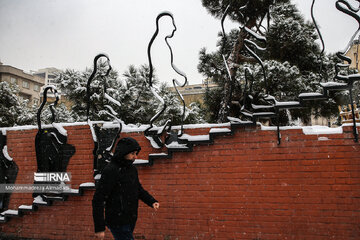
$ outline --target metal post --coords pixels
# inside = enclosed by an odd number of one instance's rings
[[[354,141],[357,142],[358,142],[358,134],[356,124],[355,112],[354,107],[352,93],[352,89],[349,89],[350,97],[351,108],[353,123],[353,127]]]
[[[280,116],[279,111],[280,110],[276,109],[277,121],[277,137],[278,141],[277,144],[279,145],[281,144],[281,140],[280,125]]]

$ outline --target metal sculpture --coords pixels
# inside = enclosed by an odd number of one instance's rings
[[[336,74],[335,79],[345,81],[348,88],[349,94],[349,98],[350,102],[353,121],[353,129],[354,141],[358,143],[358,132],[356,127],[356,123],[355,112],[353,101],[353,92],[352,94],[353,83],[356,81],[360,81],[360,75],[358,74],[347,75],[347,76],[341,74],[340,69],[348,69],[351,63],[351,59],[345,55],[350,48],[356,36],[360,31],[360,16],[356,13],[358,13],[360,9],[360,1],[358,0],[359,6],[355,7],[345,0],[338,0],[335,5],[338,10],[352,17],[357,21],[358,25],[357,29],[351,38],[348,44],[344,50],[340,51],[336,54],[338,58],[347,63],[341,65],[340,63],[336,64]]]
[[[315,0],[312,1],[311,10],[311,17],[313,22],[316,29],[321,42],[322,49],[320,53],[318,58],[320,59],[320,65],[319,74],[321,75],[323,64],[323,57],[322,59],[325,49],[325,44],[321,33],[315,18],[314,13]]]
[[[108,67],[109,67],[105,73],[106,74],[99,74],[103,81],[105,77],[107,77],[112,69],[111,64],[110,66],[110,61],[109,57],[105,54],[99,54],[97,55],[96,55],[93,61],[93,65],[94,67],[92,72],[87,82],[87,88],[86,86],[87,92],[86,98],[87,108],[87,120],[89,120],[90,116],[89,117],[90,113],[91,95],[91,83],[94,79],[96,76],[98,69],[98,62],[102,57],[108,59],[106,60]],[[106,86],[104,83],[104,98],[105,96]]]
[[[41,113],[43,109],[47,102],[47,93],[49,90],[54,93],[55,99],[55,101],[49,105],[50,110],[52,115],[51,119],[51,123],[55,122],[56,119],[54,107],[58,104],[59,98],[58,93],[55,87],[51,85],[49,85],[45,87],[43,93],[43,101],[39,108],[37,112],[37,120],[38,130],[41,131],[42,131],[41,120]]]
[[[280,111],[285,110],[299,108],[303,107],[301,103],[297,101],[285,102],[278,102],[275,97],[269,95],[269,84],[267,80],[267,76],[264,65],[261,59],[257,54],[258,51],[266,51],[266,38],[257,32],[261,32],[260,28],[262,27],[263,18],[260,23],[256,25],[256,32],[244,26],[240,26],[241,30],[247,33],[247,36],[244,40],[244,50],[261,66],[263,79],[265,84],[265,89],[255,92],[252,89],[254,78],[251,69],[245,66],[245,85],[241,97],[237,102],[240,106],[240,114],[251,121],[250,124],[256,124],[257,119],[264,119],[269,120],[276,119],[277,121],[276,128],[277,126],[277,143],[281,144],[280,123]],[[240,119],[228,117],[229,120],[238,124],[249,124],[249,121],[241,121]],[[226,37],[223,24],[230,4],[225,11],[221,21],[222,26],[223,36]],[[226,68],[229,76],[229,68],[224,56],[223,56]],[[246,4],[240,9],[244,9],[248,6]],[[264,47],[259,46],[257,43],[265,45]],[[269,16],[268,18],[268,26],[269,24]]]
[[[224,51],[227,41],[227,39],[224,26],[224,22],[228,14],[228,9],[229,11],[230,3],[226,8],[223,15],[221,20],[222,36],[223,40],[222,42],[223,46],[222,48]],[[233,82],[227,60],[226,59],[228,58],[226,58],[224,53],[220,54],[222,55],[223,60],[228,76],[230,82]],[[230,84],[230,95],[229,99],[231,99],[232,94],[233,90],[232,88],[233,84]],[[227,106],[229,106],[230,102],[226,102]],[[241,14],[241,11],[240,12]]]
[[[111,106],[112,103],[120,107],[121,105],[118,101],[114,99],[109,95],[107,93],[107,88],[106,79],[109,75],[112,69],[109,57],[105,54],[99,54],[94,57],[93,63],[93,70],[87,82],[87,120],[91,130],[93,136],[94,144],[94,148],[93,152],[94,158],[94,177],[101,173],[103,169],[109,161],[111,157],[112,151],[119,137],[122,130],[123,122],[116,116],[118,115]],[[98,71],[99,62],[101,58],[105,58],[108,69],[103,74],[102,72],[99,76],[103,84],[103,103],[105,110],[104,109],[105,114],[109,116],[118,123],[119,127],[118,129],[107,129],[103,128],[101,124],[95,124],[94,127],[90,120],[91,88],[91,83],[97,75]]]
[[[263,51],[265,50],[265,47],[261,47],[259,46],[253,41],[247,38],[245,39],[244,40],[244,48],[261,66],[263,73],[264,82],[267,84],[266,74],[263,62],[260,58],[250,46],[254,47],[256,50]],[[266,38],[262,36],[261,36],[245,26],[240,26],[240,29],[244,30],[252,37],[256,40],[266,45]],[[221,25],[223,41],[222,42],[224,47],[226,45],[227,39],[224,26],[224,22],[228,14],[228,11],[231,5],[229,4],[226,8],[221,19]],[[229,65],[227,61],[227,57],[222,52],[222,56],[227,73],[230,80],[231,81],[236,80],[231,77]],[[245,73],[246,85],[249,81],[247,79],[248,74],[251,72],[249,68],[246,68]],[[246,4],[239,9],[239,14],[243,16],[244,15],[240,11],[246,8],[248,4],[248,1]],[[229,93],[232,94],[232,88]],[[244,88],[244,92],[248,93]],[[267,91],[267,86],[265,90]],[[252,82],[251,80],[251,84],[252,86]]]
[[[182,83],[175,79],[172,80],[173,84],[174,87],[178,95],[181,100],[182,104],[182,108],[181,125],[180,133],[178,133],[178,135],[180,138],[183,134],[183,128],[185,117],[185,109],[186,111],[185,103],[184,99],[182,95],[179,91],[177,87],[182,87],[186,86],[188,82],[187,79],[186,75],[175,66],[173,62],[173,52],[171,47],[169,43],[168,44],[168,39],[173,37],[174,33],[176,30],[176,28],[173,17],[172,17],[175,28],[171,36],[167,36],[165,39],[167,45],[170,51],[171,55],[171,65],[174,71],[178,74],[184,78],[184,79],[183,83]]]
[[[9,155],[7,149],[7,139],[5,133],[4,135],[2,131],[0,133],[0,184],[13,184],[15,183],[18,172],[19,169],[17,165]],[[11,193],[0,193],[0,211],[8,209],[9,202],[11,195]]]
[[[55,96],[55,101],[49,105],[52,115],[52,125],[56,118],[54,108],[59,100],[59,97],[56,88],[53,86],[47,86],[44,90],[43,97],[43,101],[38,110],[37,115],[38,131],[35,139],[35,143],[37,162],[38,172],[65,172],[67,167],[68,162],[71,157],[75,152],[75,148],[71,145],[67,144],[67,136],[56,127],[52,128],[43,129],[41,123],[41,113],[44,107],[47,102],[47,94],[49,90],[53,92]]]
[[[247,118],[249,118],[255,123],[257,119],[262,118],[277,119],[277,126],[278,144],[281,144],[281,139],[279,121],[279,111],[304,107],[303,102],[310,100],[325,100],[329,98],[328,93],[331,91],[339,91],[348,90],[351,104],[350,103],[353,119],[353,128],[354,140],[358,142],[358,134],[356,126],[355,111],[353,103],[352,89],[354,81],[360,81],[360,74],[343,75],[341,72],[342,69],[348,69],[351,63],[351,59],[345,55],[345,54],[351,46],[355,37],[360,33],[360,16],[357,14],[360,9],[360,1],[358,0],[359,4],[359,7],[355,7],[345,0],[338,0],[336,3],[336,8],[342,12],[354,18],[358,22],[359,26],[344,51],[337,52],[337,56],[346,63],[340,63],[336,64],[336,73],[335,80],[339,80],[343,82],[320,82],[320,85],[323,89],[323,93],[303,93],[299,95],[299,101],[283,102],[279,102],[272,96],[268,94],[268,86],[265,69],[261,59],[257,56],[256,51],[260,50],[260,51],[265,49],[258,46],[256,43],[249,39],[244,39],[244,48],[261,66],[266,87],[264,93],[260,92],[256,93],[252,93],[252,83],[254,79],[249,68],[245,68],[245,87],[242,95],[242,99],[238,100],[241,107],[240,113]],[[320,73],[321,75],[323,64],[321,59],[325,49],[325,45],[321,34],[315,19],[313,11],[314,11],[315,0],[313,0],[311,8],[311,15],[315,26],[320,38],[322,46],[322,50],[319,56],[320,62]],[[241,29],[245,30],[253,39],[266,44],[266,39],[250,29],[246,28],[245,26],[241,26]],[[224,40],[223,42],[226,41],[226,37],[224,27],[224,21],[226,17],[229,6],[226,9],[221,20],[221,24]],[[223,57],[226,69],[232,81],[229,71],[229,67],[223,54]],[[229,118],[230,121],[237,121],[240,119]],[[260,110],[264,110],[266,111],[258,112]]]
[[[75,154],[75,147],[67,143],[67,135],[61,127],[55,124],[56,116],[54,108],[58,104],[59,98],[56,88],[53,86],[45,86],[43,94],[43,101],[38,110],[37,115],[38,131],[35,138],[35,145],[37,164],[37,172],[66,172],[67,166],[71,157]],[[48,91],[53,92],[55,97],[55,101],[49,105],[50,110],[52,115],[51,119],[51,123],[53,126],[53,128],[49,128],[43,129],[41,122],[41,114],[43,109],[47,102],[48,98]],[[46,196],[38,193],[34,193],[32,197],[37,197],[46,198]],[[34,181],[35,184],[41,183],[42,185],[49,182],[40,182]],[[49,194],[52,195],[57,195],[55,194]],[[53,184],[55,182],[50,182]]]
[[[360,31],[360,18],[357,13],[360,9],[359,7],[355,8],[349,3],[345,0],[338,0],[335,4],[336,8],[340,11],[354,18],[358,23],[358,29],[357,29],[344,50],[340,51],[336,54],[339,59],[347,63],[336,63],[335,70],[336,74],[333,82],[321,82],[320,85],[323,89],[323,93],[310,93],[300,94],[299,97],[302,101],[307,100],[325,100],[329,98],[328,93],[331,91],[349,91],[349,98],[350,102],[351,110],[353,114],[353,129],[354,141],[358,143],[358,132],[356,126],[355,111],[353,103],[352,88],[353,90],[353,83],[360,80],[360,74],[344,75],[341,72],[341,70],[348,70],[351,63],[351,59],[345,55],[351,46],[355,37]],[[312,17],[316,27],[317,25],[315,19],[313,15],[313,8],[316,0],[313,0],[312,9]],[[318,28],[317,29],[320,39],[322,39],[321,34]],[[341,81],[339,82],[335,80]]]
[[[236,103],[240,105],[240,113],[246,118],[251,120],[254,125],[257,119],[261,118],[266,119],[279,118],[279,114],[278,109],[275,108],[273,100],[268,94],[268,86],[266,73],[263,61],[261,59],[257,54],[256,51],[264,51],[267,49],[264,47],[260,47],[259,45],[249,38],[250,37],[260,43],[266,45],[266,38],[253,31],[245,26],[240,26],[241,30],[247,32],[248,37],[244,39],[244,48],[256,61],[260,65],[262,70],[262,74],[265,84],[265,92],[258,92],[254,93],[252,87],[254,79],[252,72],[247,66],[245,69],[245,84],[244,88],[242,92],[242,99],[239,99]],[[225,45],[227,40],[224,27],[224,22],[227,15],[230,3],[225,10],[221,20],[221,25],[223,37],[223,44]],[[232,79],[229,68],[228,63],[224,54],[222,54],[223,59],[227,72],[229,78],[232,83],[236,79]],[[279,125],[278,126],[278,144],[280,144],[280,140]],[[246,3],[243,7],[239,8],[242,10],[246,8],[248,3]],[[240,121],[233,118],[229,118],[230,121]],[[230,95],[232,95],[233,88],[230,88]],[[256,113],[260,110],[262,110],[260,113]],[[240,81],[238,85],[241,85]]]
[[[157,148],[161,148],[164,144],[161,139],[161,135],[163,134],[165,130],[172,136],[168,136],[165,141],[166,144],[170,144],[171,142],[176,141],[177,137],[181,137],[183,133],[183,126],[185,118],[185,112],[186,108],[184,99],[182,95],[179,91],[177,87],[184,87],[187,83],[187,79],[186,75],[175,66],[173,52],[168,40],[173,37],[176,30],[177,30],[175,22],[173,15],[169,12],[162,12],[157,16],[156,21],[156,30],[153,35],[148,45],[147,51],[150,70],[149,75],[148,85],[150,89],[153,94],[159,101],[162,105],[161,109],[150,119],[150,126],[144,131],[145,135],[150,141],[153,147]],[[174,71],[182,77],[184,78],[184,82],[180,82],[174,78],[172,81],[174,87],[182,103],[181,128],[176,137],[173,131],[171,131],[171,120],[167,120],[165,124],[162,127],[160,131],[152,129],[154,128],[153,124],[164,112],[167,106],[164,100],[159,95],[153,85],[153,68],[151,56],[151,47],[159,32],[159,22],[161,18],[166,16],[171,18],[172,22],[174,28],[171,34],[167,35],[165,38],[165,42],[169,49],[171,57],[171,66]]]

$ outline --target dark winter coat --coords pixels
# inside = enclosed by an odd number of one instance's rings
[[[124,156],[134,151],[140,151],[140,147],[136,140],[129,138],[124,138],[119,141],[110,163],[105,167],[101,175],[101,178],[98,184],[92,201],[95,232],[100,232],[105,230],[105,225],[112,227],[128,224],[135,224],[138,212],[138,201],[139,199],[151,207],[157,201],[145,190],[143,188],[139,181],[137,169],[133,166],[131,161],[124,159]],[[104,216],[104,207],[105,209],[105,219]]]

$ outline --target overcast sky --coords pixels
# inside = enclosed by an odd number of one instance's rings
[[[70,68],[80,70],[91,67],[94,56],[99,53],[105,53],[109,55],[113,68],[122,74],[130,64],[137,66],[148,63],[147,56],[147,45],[155,30],[155,18],[161,11],[170,11],[174,16],[177,27],[174,37],[169,41],[174,51],[174,62],[178,69],[186,74],[190,84],[199,83],[205,78],[197,70],[199,50],[204,47],[211,51],[216,49],[217,34],[220,29],[220,21],[209,15],[201,4],[201,0],[46,0],[0,0],[0,61],[4,63],[27,71],[50,67],[62,69]],[[324,38],[327,52],[334,52],[344,49],[352,35],[358,27],[356,21],[350,17],[338,11],[335,7],[336,0],[316,0],[315,14]],[[181,79],[170,67],[170,54],[162,38],[172,32],[170,18],[161,21],[160,32],[152,48],[153,64],[157,71],[160,81],[169,82],[174,78]],[[296,3],[306,19],[310,20],[310,9],[312,0],[291,0]],[[225,27],[229,30],[234,24],[227,22]],[[347,0],[352,4],[356,0]]]

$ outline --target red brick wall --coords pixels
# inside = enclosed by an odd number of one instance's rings
[[[162,205],[157,212],[140,203],[139,218],[135,232],[137,239],[175,240],[186,239],[333,239],[360,239],[360,168],[359,143],[353,142],[352,127],[344,127],[344,134],[320,135],[304,135],[302,130],[282,130],[282,144],[277,146],[276,131],[263,131],[257,128],[240,128],[231,136],[216,137],[213,145],[199,145],[194,147],[193,152],[174,153],[172,159],[155,160],[154,165],[138,167],[140,179],[143,185]],[[37,212],[30,213],[20,218],[12,218],[8,223],[0,224],[3,233],[29,238],[62,239],[94,239],[91,206],[93,190],[89,190],[82,196],[70,196],[66,202],[56,202],[51,207],[40,207]],[[88,126],[66,127],[68,134],[68,143],[75,146],[76,152],[69,162],[68,170],[72,175],[72,187],[77,187],[80,183],[92,181],[92,155],[93,143]],[[36,169],[36,161],[34,141],[36,130],[7,131],[9,153],[20,167],[17,183],[32,183],[33,173]],[[141,133],[124,134],[122,136],[132,136],[139,141],[143,149],[139,157],[146,160],[149,153],[155,152]],[[13,194],[10,205],[14,207],[32,202],[31,194]],[[187,134],[207,134],[209,129],[186,129]],[[112,239],[108,231],[106,239]],[[325,141],[318,137],[328,137]]]

